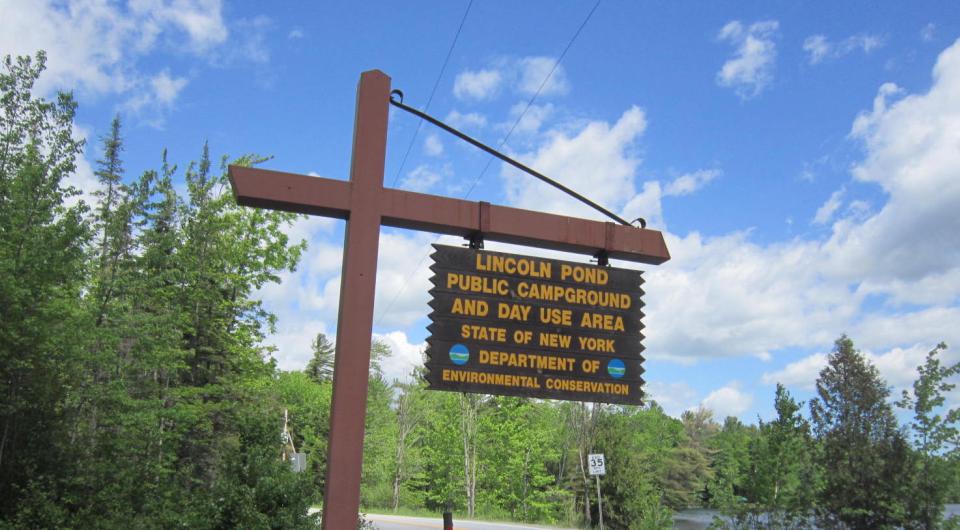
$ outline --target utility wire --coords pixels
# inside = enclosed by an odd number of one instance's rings
[[[424,113],[428,110],[451,57],[473,3],[473,0],[470,0],[464,13],[454,37],[449,48],[443,63],[424,108]],[[392,182],[391,187],[396,187],[397,182],[419,134],[423,121],[419,120],[414,134],[406,150],[399,167]]]
[[[498,150],[501,150],[520,123],[548,82],[573,44],[576,40],[599,6],[602,0],[597,0],[564,48],[562,52],[548,74],[543,80],[537,90],[528,101],[525,107],[511,128],[498,146]],[[407,277],[397,292],[385,308],[375,320],[374,326],[378,325],[383,316],[387,314],[394,304],[404,292],[414,274],[420,269],[429,255],[429,253],[421,258],[417,265]],[[468,198],[476,186],[486,173],[495,158],[491,156],[481,172],[464,195],[464,199]],[[417,133],[423,122],[422,118],[418,123]],[[408,155],[413,144],[412,141],[410,146],[407,150]],[[429,99],[426,107],[429,107]],[[406,162],[406,154],[403,161]],[[430,98],[432,99],[433,96],[432,92]],[[469,12],[469,4],[467,12]],[[466,12],[464,18],[466,18]],[[399,176],[399,170],[397,176]],[[396,176],[394,182],[396,182]]]
[[[506,135],[501,141],[497,147],[497,151],[502,151],[505,144],[521,122],[523,118],[547,84],[565,56],[574,43],[601,3],[601,0],[597,1],[579,26],[576,31],[567,44],[549,72],[544,78],[537,90],[527,102],[525,107]],[[470,196],[476,186],[485,175],[495,158],[491,157],[488,160],[482,171],[473,182],[464,196],[464,199]]]

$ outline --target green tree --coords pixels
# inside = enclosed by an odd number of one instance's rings
[[[601,419],[597,436],[597,450],[605,455],[607,462],[607,473],[602,479],[604,522],[612,528],[639,529],[659,529],[672,527],[672,510],[663,503],[663,493],[660,479],[665,462],[674,447],[682,439],[682,424],[677,420],[667,417],[657,404],[647,408],[625,407],[621,412],[606,415]]]
[[[85,334],[78,302],[83,291],[85,248],[90,232],[84,220],[85,205],[65,202],[76,193],[64,180],[75,170],[75,159],[83,145],[72,137],[72,122],[76,107],[71,95],[60,92],[52,103],[32,96],[32,88],[44,67],[46,56],[41,51],[34,57],[4,58],[0,75],[0,397],[0,516],[0,520],[19,511],[32,514],[31,524],[38,526],[58,526],[63,509],[53,505],[59,476],[73,463],[69,414],[69,389],[76,386],[82,363],[82,345]]]
[[[746,426],[736,418],[731,416],[726,418],[722,427],[707,443],[713,455],[711,466],[713,473],[713,478],[708,484],[707,488],[710,504],[716,507],[724,508],[739,504],[744,497],[749,483],[748,476],[750,465],[749,448],[756,435],[756,429]]]
[[[311,345],[312,352],[312,356],[305,369],[305,373],[312,379],[317,382],[324,382],[331,381],[333,376],[334,358],[335,349],[334,346],[323,333],[318,333]]]
[[[796,402],[784,386],[777,383],[774,406],[778,416],[771,422],[760,422],[759,435],[750,446],[751,466],[747,482],[746,495],[750,501],[759,507],[760,511],[786,512],[807,514],[813,507],[818,479],[813,442],[809,424],[800,413],[803,403]]]
[[[950,442],[957,439],[960,420],[960,407],[943,411],[945,395],[955,388],[956,384],[948,381],[960,373],[960,363],[942,367],[939,357],[946,348],[946,344],[940,343],[927,354],[924,364],[918,367],[918,378],[913,382],[912,392],[904,391],[897,405],[912,412],[913,419],[910,425],[918,455],[917,483],[913,485],[911,497],[911,519],[918,527],[930,529],[939,527],[943,516],[943,508],[953,482],[957,481],[956,470],[950,463]],[[960,448],[953,446],[954,459],[960,455]]]
[[[820,373],[816,384],[817,396],[810,404],[814,432],[821,445],[820,464],[825,471],[823,485],[818,498],[818,508],[824,520],[841,522],[855,529],[893,528],[902,525],[906,518],[906,489],[911,481],[911,457],[907,443],[899,429],[891,407],[887,402],[890,392],[877,370],[857,351],[849,338],[844,336],[836,341],[834,351],[829,355],[828,364]]]
[[[681,416],[683,434],[665,462],[663,479],[664,502],[673,509],[683,509],[703,504],[707,485],[713,478],[714,471],[709,465],[716,452],[707,444],[720,428],[713,420],[713,416],[710,410],[701,407],[692,411],[685,411]]]
[[[407,481],[413,473],[417,460],[417,446],[419,441],[417,428],[426,413],[424,396],[425,386],[414,378],[414,382],[406,383],[393,382],[396,395],[394,404],[397,434],[394,456],[392,509],[396,513],[400,506],[402,492],[406,489]]]

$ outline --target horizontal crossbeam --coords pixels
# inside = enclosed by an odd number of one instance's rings
[[[671,259],[662,234],[654,230],[495,205],[484,202],[470,201],[382,187],[377,199],[382,225],[466,237],[481,232],[484,239],[554,250],[593,255],[603,252],[610,258],[650,264],[660,264]],[[229,176],[237,202],[243,205],[344,219],[349,219],[351,208],[351,182],[255,168],[229,166]]]

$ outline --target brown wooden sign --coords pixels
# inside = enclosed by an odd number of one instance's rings
[[[434,245],[433,283],[428,344],[427,378],[430,389],[581,401],[641,404],[643,382],[641,272],[558,260],[439,245]]]

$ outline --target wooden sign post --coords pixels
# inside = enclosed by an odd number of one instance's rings
[[[328,530],[354,529],[358,521],[366,396],[367,391],[380,225],[468,237],[480,235],[485,239],[654,264],[665,262],[670,258],[662,234],[657,231],[462,200],[385,188],[383,182],[391,78],[377,70],[362,73],[358,89],[350,180],[344,181],[267,170],[230,166],[229,174],[235,198],[243,205],[346,219],[346,229],[336,342],[327,471],[322,528]]]

